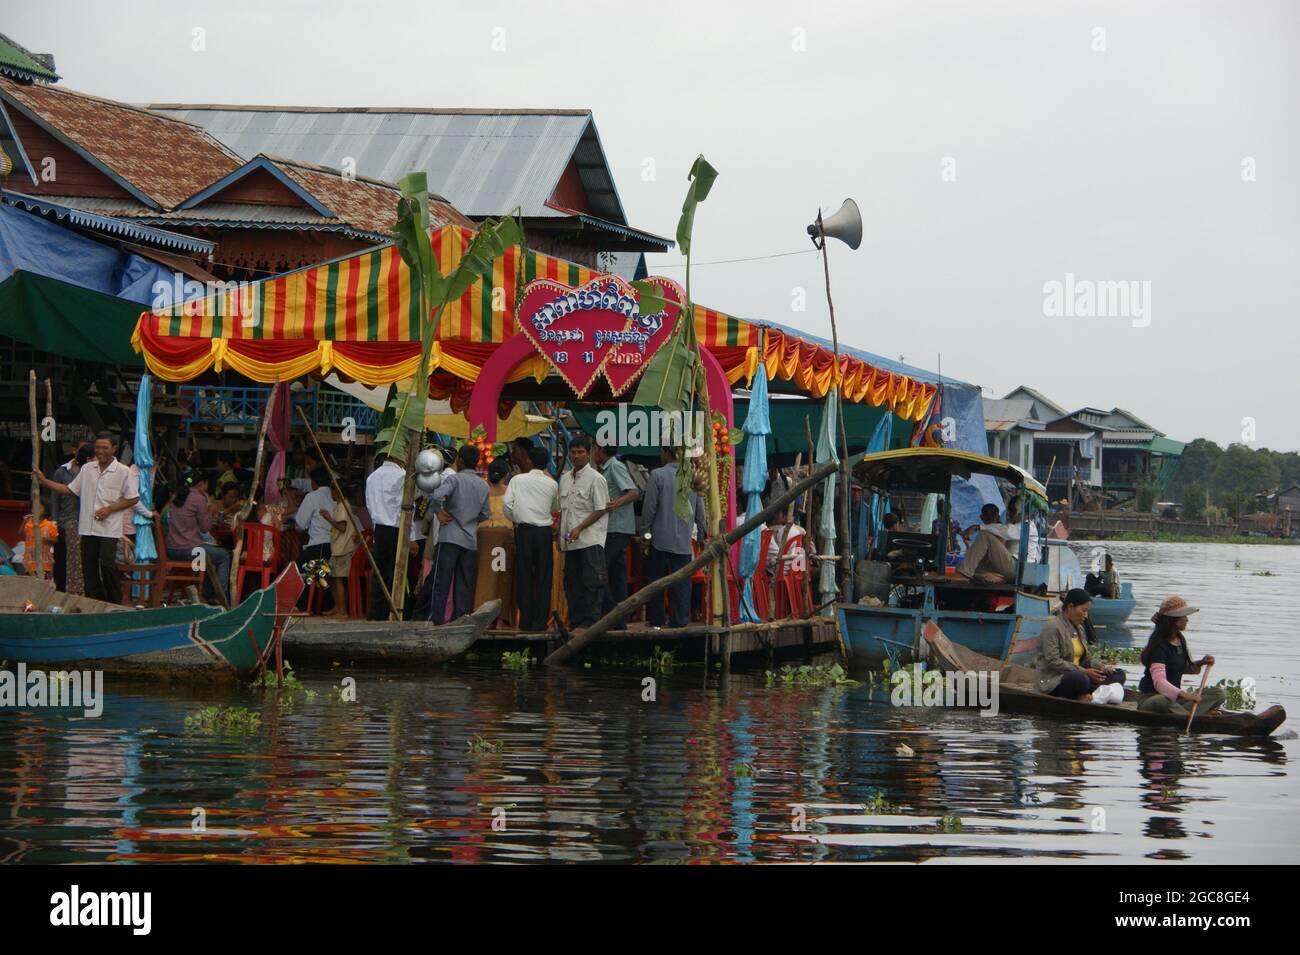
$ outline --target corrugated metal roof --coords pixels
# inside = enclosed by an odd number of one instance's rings
[[[9,190],[4,190],[4,199],[9,203],[43,215],[52,215],[56,218],[98,232],[169,248],[181,249],[206,254],[210,254],[216,246],[215,242],[150,227],[77,207],[74,200],[53,201],[49,199],[33,197]]]
[[[476,217],[506,214],[518,206],[525,217],[563,217],[566,213],[545,206],[571,158],[577,162],[596,215],[616,223],[626,222],[588,111],[512,112],[317,109],[159,104],[150,108],[199,125],[229,148],[248,158],[263,152],[336,168],[353,159],[357,173],[393,183],[412,170],[427,171],[431,187],[468,215]]]
[[[969,383],[950,377],[941,377],[937,373],[922,369],[903,362],[890,359],[846,344],[841,340],[839,347],[841,355],[851,355],[873,366],[895,374],[900,374],[925,383],[972,387]],[[774,328],[786,333],[823,346],[829,350],[833,344],[830,340],[813,335],[801,330],[775,322],[746,320],[756,325]]]
[[[32,82],[36,80],[57,81],[59,77],[52,68],[41,61],[38,57],[47,55],[34,54],[5,35],[0,34],[0,72],[26,82]]]

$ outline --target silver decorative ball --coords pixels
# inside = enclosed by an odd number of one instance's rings
[[[432,474],[440,471],[444,466],[444,460],[438,449],[426,448],[419,453],[415,460],[415,468],[418,474]]]
[[[440,472],[428,472],[418,473],[416,477],[416,485],[419,490],[426,494],[431,494],[441,485],[444,475]]]

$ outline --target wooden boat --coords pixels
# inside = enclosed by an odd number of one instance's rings
[[[913,556],[918,569],[908,573],[891,571],[877,603],[836,603],[835,610],[845,651],[854,665],[875,668],[887,659],[896,664],[910,661],[925,619],[938,619],[952,640],[996,659],[1005,659],[1017,641],[1038,636],[1051,611],[1050,598],[1042,592],[1047,570],[1039,564],[1017,561],[1017,579],[1001,584],[976,583],[943,572],[943,541],[930,534],[894,531],[885,536],[876,554],[907,553]],[[1046,490],[1030,474],[1010,463],[971,452],[942,448],[905,448],[865,455],[855,467],[855,477],[883,495],[904,491],[950,495],[952,478],[986,474],[1007,485],[1024,503],[1021,530],[1027,556],[1030,514],[1047,512]]]
[[[1187,717],[1137,710],[1139,694],[1130,688],[1126,688],[1124,702],[1116,704],[1094,704],[1043,694],[1036,689],[1035,670],[1022,665],[1002,662],[976,653],[949,640],[933,620],[924,626],[925,655],[930,666],[949,672],[986,672],[999,674],[998,693],[999,709],[1006,712],[1047,716],[1077,721],[1098,721],[1150,726],[1173,727],[1183,731],[1187,726]],[[1192,720],[1191,732],[1246,736],[1267,736],[1286,720],[1284,707],[1275,705],[1257,714],[1217,710],[1202,714],[1198,712]]]
[[[399,666],[423,666],[441,664],[462,654],[480,637],[500,611],[501,601],[494,600],[486,603],[471,614],[446,624],[439,625],[421,621],[375,621],[317,616],[291,616],[286,625],[283,640],[284,656],[295,665],[301,662],[380,664]]]
[[[297,601],[304,583],[296,565],[289,565],[269,587],[258,591],[227,612],[204,604],[137,610],[56,592],[51,583],[19,578],[0,578],[0,660],[68,669],[90,669],[149,678],[205,677],[231,678],[249,675],[263,665],[272,650],[277,620]],[[27,601],[37,608],[31,612],[20,611]],[[61,607],[64,612],[50,612],[51,607]]]

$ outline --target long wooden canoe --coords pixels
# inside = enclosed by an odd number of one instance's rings
[[[1095,704],[1043,694],[1036,689],[1035,671],[1029,667],[997,661],[951,642],[934,621],[928,621],[923,630],[928,663],[938,669],[951,672],[975,672],[998,673],[999,710],[1012,713],[1039,715],[1076,721],[1098,721],[1138,725],[1187,728],[1187,717],[1139,710],[1136,705],[1140,695],[1131,688],[1126,688],[1124,701],[1116,704]],[[1202,714],[1198,712],[1192,721],[1190,732],[1245,736],[1267,736],[1285,722],[1286,714],[1283,706],[1275,705],[1257,714],[1217,710]]]
[[[147,678],[208,677],[240,677],[254,672],[269,656],[280,607],[291,606],[302,592],[303,581],[296,566],[291,565],[267,588],[259,590],[228,611],[204,605],[135,610],[78,597],[70,598],[50,588],[42,600],[43,588],[17,587],[35,606],[34,612],[0,611],[0,660],[68,669],[90,669]],[[15,588],[5,588],[8,581],[0,577],[0,607],[11,607],[16,597]],[[52,605],[64,608],[63,612],[49,612]]]
[[[423,666],[440,664],[461,655],[479,638],[500,612],[501,601],[495,600],[486,603],[471,614],[443,625],[419,621],[374,621],[318,616],[297,616],[289,618],[283,637],[284,654],[291,663],[308,662],[379,664],[398,666]]]

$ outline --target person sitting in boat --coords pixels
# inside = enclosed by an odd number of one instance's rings
[[[999,510],[996,504],[985,504],[981,510],[981,523],[961,562],[956,568],[955,576],[967,579],[975,579],[988,583],[1002,583],[1015,579],[1015,560],[1010,549],[1007,527],[998,521]],[[977,530],[974,525],[964,533]]]
[[[1005,526],[1010,548],[1013,554],[1018,554],[1021,525],[1021,514],[1019,501],[1013,500],[1007,504],[1007,521]],[[1035,564],[1040,562],[1041,549],[1038,530],[1035,522],[1030,521],[1028,526],[1029,530],[1029,543],[1026,560],[1027,564]]]
[[[1227,697],[1222,687],[1206,687],[1198,693],[1182,691],[1181,686],[1182,676],[1199,674],[1203,667],[1213,665],[1214,657],[1208,655],[1193,663],[1183,634],[1187,627],[1189,615],[1199,611],[1179,596],[1171,596],[1164,600],[1152,618],[1155,627],[1141,655],[1145,671],[1139,686],[1141,697],[1138,704],[1140,710],[1182,716],[1189,715],[1193,706],[1199,712],[1207,712],[1221,706]]]
[[[1100,597],[1108,599],[1117,599],[1120,593],[1119,578],[1114,569],[1112,557],[1108,553],[1104,560],[1104,571],[1100,574],[1088,573],[1085,578],[1085,589],[1095,597]]]
[[[1068,591],[1063,599],[1060,611],[1051,617],[1038,638],[1037,661],[1037,687],[1041,693],[1092,703],[1094,688],[1112,684],[1123,685],[1126,679],[1124,671],[1109,665],[1095,663],[1089,656],[1083,625],[1092,601],[1090,596],[1079,587]]]

